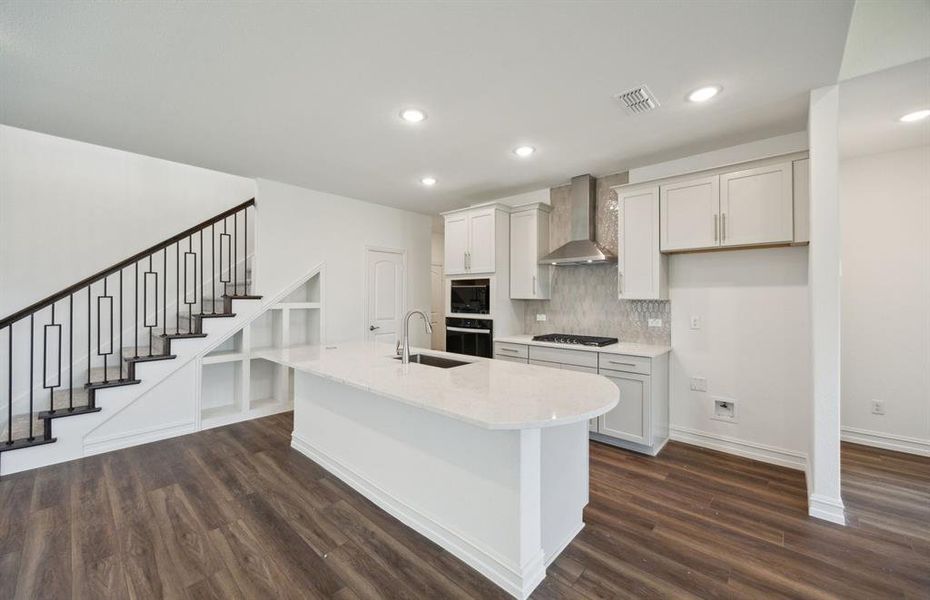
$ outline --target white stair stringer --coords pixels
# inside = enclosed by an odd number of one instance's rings
[[[135,428],[125,432],[122,444],[103,445],[86,443],[89,436],[103,425],[131,407],[159,386],[168,384],[171,377],[178,371],[194,364],[196,359],[210,351],[241,329],[270,306],[268,301],[254,299],[234,299],[234,317],[203,319],[202,331],[207,337],[172,339],[170,349],[175,359],[136,363],[136,375],[141,384],[96,390],[96,405],[102,411],[54,419],[52,434],[57,442],[4,453],[0,466],[0,476],[71,460],[121,447],[126,447],[195,431],[198,425],[193,387],[187,391],[191,396],[177,399],[190,407],[189,420],[176,420],[166,423],[153,422],[158,413]]]

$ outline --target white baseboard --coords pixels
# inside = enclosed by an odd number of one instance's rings
[[[183,435],[195,432],[196,428],[194,421],[182,421],[149,428],[144,428],[107,436],[84,442],[84,456],[90,456]]]
[[[279,402],[248,410],[201,420],[200,430],[207,430],[245,421],[256,419],[293,410],[293,404],[289,402]]]
[[[930,457],[930,440],[926,440],[892,434],[849,427],[841,427],[841,440],[853,443],[922,456]]]
[[[810,494],[808,498],[809,516],[842,525],[846,525],[844,506],[841,500],[822,496],[815,494]]]
[[[442,547],[492,581],[511,595],[521,600],[525,600],[545,577],[545,564],[541,547],[537,556],[521,567],[515,567],[506,563],[493,553],[432,519],[393,495],[311,444],[305,438],[293,433],[291,446],[321,466],[391,515],[420,534]]]
[[[807,456],[801,453],[720,435],[682,427],[672,426],[670,430],[670,439],[728,453],[747,458],[780,466],[803,471],[807,471]]]
[[[582,520],[579,524],[563,542],[558,547],[552,554],[546,557],[544,567],[548,568],[561,554],[574,539],[583,529],[586,525]]]

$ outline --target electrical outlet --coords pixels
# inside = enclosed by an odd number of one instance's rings
[[[873,399],[872,402],[872,408],[871,413],[877,415],[885,415],[885,404],[883,400],[879,400]]]
[[[547,315],[542,313],[537,313],[536,316],[536,321],[539,322],[545,322],[547,319]]]
[[[702,377],[694,377],[690,379],[690,388],[692,391],[707,392],[707,382],[706,378]]]
[[[656,318],[652,318],[648,319],[648,326],[651,327],[662,327],[663,322],[662,319]]]
[[[690,318],[690,329],[695,330],[699,330],[701,327],[701,320],[700,316],[696,315],[692,315]]]

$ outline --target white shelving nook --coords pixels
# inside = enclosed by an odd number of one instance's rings
[[[200,359],[199,403],[200,407],[200,429],[207,429],[290,410],[293,406],[293,369],[261,358],[261,351],[273,348],[277,349],[310,344],[322,344],[323,307],[322,302],[323,272],[318,268],[278,301],[269,306],[253,320]]]

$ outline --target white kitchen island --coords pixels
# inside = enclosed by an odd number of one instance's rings
[[[582,511],[588,500],[588,420],[608,411],[617,404],[616,386],[602,376],[429,351],[425,354],[469,361],[466,365],[446,369],[414,363],[404,365],[393,358],[395,349],[386,345],[360,342],[323,347],[309,346],[263,352],[260,357],[294,368],[294,428],[291,445],[397,518],[473,567],[515,597],[526,598],[545,576],[545,569],[583,528]]]

